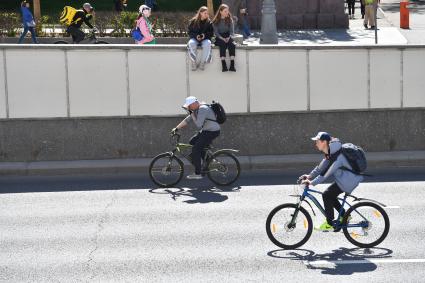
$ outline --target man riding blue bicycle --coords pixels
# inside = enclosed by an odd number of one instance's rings
[[[333,176],[336,181],[323,192],[323,199],[326,216],[325,222],[315,230],[323,231],[325,232],[334,230],[334,208],[338,211],[342,211],[342,217],[345,212],[337,198],[343,192],[350,194],[359,184],[363,180],[363,176],[359,174],[356,174],[346,157],[341,153],[342,149],[342,144],[339,139],[331,137],[330,133],[324,132],[319,132],[316,136],[310,139],[315,141],[316,148],[323,153],[325,156],[321,163],[312,170],[309,174],[304,174],[299,178],[303,180],[303,184],[315,186],[323,182],[330,177]],[[342,218],[337,220],[341,222]]]

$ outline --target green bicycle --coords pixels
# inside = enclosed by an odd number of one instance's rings
[[[171,142],[174,147],[174,149],[168,152],[162,153],[153,158],[149,167],[149,174],[152,181],[157,185],[161,187],[170,187],[175,185],[180,182],[184,174],[184,164],[181,158],[184,158],[190,162],[191,159],[189,155],[193,145],[182,143],[180,143],[180,134],[175,133],[171,135]],[[219,186],[227,186],[232,184],[239,178],[241,170],[239,161],[234,154],[240,151],[233,149],[221,149],[214,151],[212,146],[205,148],[206,152],[203,162],[203,174],[206,174],[213,183]]]
[[[362,198],[358,198],[350,194],[346,193],[343,198],[338,198],[342,203],[342,207],[334,224],[335,232],[342,230],[347,240],[356,246],[363,248],[371,248],[381,243],[387,237],[390,227],[390,223],[388,215],[383,208],[385,205],[376,201]],[[312,201],[322,214],[325,215],[325,210],[319,202],[311,193],[323,194],[322,192],[312,189],[305,185],[302,193],[294,195],[289,195],[297,198],[299,202],[293,203],[286,203],[278,206],[271,211],[266,220],[266,231],[269,238],[275,245],[285,249],[294,249],[299,247],[306,243],[312,234],[313,228],[312,218],[308,212],[302,205],[305,202],[311,209],[314,215],[316,215],[311,204],[308,200]],[[347,198],[351,198],[358,203],[352,204],[348,203]],[[343,215],[342,210],[345,205],[349,207]]]

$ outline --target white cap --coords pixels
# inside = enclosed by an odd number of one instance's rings
[[[83,8],[87,8],[91,10],[93,9],[93,8],[90,3],[84,3],[83,6]]]
[[[147,10],[151,10],[151,8],[149,6],[145,5],[141,5],[139,8],[139,13],[143,13],[143,11],[147,9]]]
[[[315,140],[320,140],[325,141],[323,140],[330,141],[331,139],[331,137],[329,133],[325,132],[318,132],[318,134],[314,137],[311,138],[311,140],[317,141]]]
[[[186,108],[190,105],[198,101],[196,97],[192,96],[190,96],[186,98],[185,102],[186,103],[182,106]]]

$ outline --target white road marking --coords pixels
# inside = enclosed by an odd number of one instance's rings
[[[314,266],[329,265],[342,265],[363,264],[367,264],[374,263],[378,264],[383,263],[425,263],[425,259],[389,259],[369,258],[371,259],[353,260],[343,260],[329,261],[325,260],[311,261],[304,261],[305,266],[306,265]]]

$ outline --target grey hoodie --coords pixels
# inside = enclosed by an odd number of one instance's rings
[[[325,157],[321,162],[309,175],[312,180],[311,185],[315,186],[323,182],[331,176],[334,176],[335,180],[337,184],[341,190],[347,193],[351,193],[358,185],[363,179],[363,176],[355,174],[349,171],[341,169],[343,167],[347,168],[351,170],[352,168],[348,161],[343,154],[339,154],[334,162],[330,165],[331,161]],[[339,139],[334,139],[329,143],[330,153],[331,160],[333,156],[338,151],[343,147]]]
[[[201,105],[198,110],[195,111],[194,116],[197,118],[193,119],[192,115],[188,115],[185,119],[185,120],[188,124],[190,121],[193,121],[197,128],[201,131],[220,131],[220,125],[215,121],[216,119],[214,112],[209,106],[205,104],[201,104]]]

